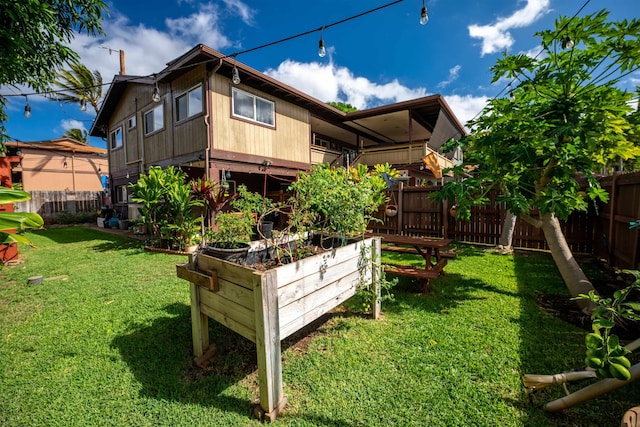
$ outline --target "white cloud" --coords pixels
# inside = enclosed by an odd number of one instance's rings
[[[224,35],[221,32],[222,27],[220,18],[221,12],[216,4],[208,3],[206,4],[201,4],[199,11],[186,17],[174,18],[166,18],[165,22],[172,38],[198,41],[206,45],[218,50],[232,45],[232,42]],[[239,1],[232,2],[241,4]]]
[[[525,27],[533,23],[544,15],[550,11],[550,0],[527,0],[526,6],[507,17],[499,17],[493,24],[485,25],[470,25],[468,28],[470,37],[481,39],[482,43],[481,55],[491,54],[511,47],[515,41],[509,31],[511,29]]]
[[[85,123],[79,120],[71,119],[65,119],[60,122],[60,127],[63,131],[59,133],[63,133],[71,129],[79,129],[83,131],[88,131],[86,128]]]
[[[546,57],[546,53],[542,47],[541,46],[537,46],[530,49],[526,51],[522,51],[518,53],[523,54],[531,58],[540,60]]]
[[[485,96],[461,95],[444,95],[445,100],[460,122],[468,129],[466,125],[468,121],[476,117],[484,108],[489,100],[489,98]]]
[[[238,14],[242,19],[245,24],[250,25],[254,25],[254,11],[248,6],[240,0],[223,0],[227,7],[232,11]]]
[[[268,69],[264,73],[324,102],[341,101],[350,104],[359,109],[363,109],[372,107],[426,96],[427,92],[425,88],[412,89],[402,85],[397,79],[384,84],[375,83],[364,77],[358,77],[345,67],[339,67],[331,63],[323,64],[315,62],[307,63],[302,63],[291,60],[286,60],[279,65],[277,69]]]
[[[252,22],[254,12],[240,0],[225,0],[225,7],[212,3],[197,4],[198,10],[187,16],[165,19],[165,28],[159,29],[133,23],[127,18],[112,10],[114,18],[103,22],[106,38],[96,39],[83,34],[76,35],[69,46],[81,56],[81,61],[91,69],[100,71],[106,84],[110,82],[115,74],[119,72],[119,51],[123,50],[125,54],[125,70],[127,75],[150,75],[165,68],[167,63],[180,56],[200,42],[217,50],[239,45],[223,34],[223,16],[233,15],[238,16],[246,23]],[[182,0],[182,4],[195,5],[195,2]],[[114,49],[111,53],[103,47]]]
[[[458,79],[459,75],[459,71],[461,70],[461,65],[457,65],[450,69],[449,70],[449,75],[447,79],[447,80],[438,83],[437,87],[439,88],[443,88],[445,87],[454,81]]]

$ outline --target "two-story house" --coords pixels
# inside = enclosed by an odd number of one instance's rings
[[[408,173],[433,175],[421,160],[430,153],[442,168],[451,164],[453,156],[438,152],[439,147],[450,138],[458,139],[465,131],[440,94],[367,110],[345,113],[204,45],[198,45],[174,61],[153,77],[115,76],[90,132],[94,136],[106,138],[109,152],[109,171],[114,205],[123,207],[127,202],[127,186],[152,165],[181,167],[191,177],[204,177],[231,184],[245,184],[253,191],[278,191],[294,179],[298,171],[308,169],[312,164],[324,162],[339,164],[359,162],[369,164],[389,162]]]

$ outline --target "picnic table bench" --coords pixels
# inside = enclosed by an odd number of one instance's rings
[[[429,238],[391,234],[376,234],[382,238],[382,243],[381,250],[390,252],[412,254],[419,254],[425,259],[425,268],[417,268],[394,264],[385,266],[385,271],[392,274],[418,278],[422,283],[422,289],[423,293],[428,294],[430,290],[429,287],[430,280],[438,277],[443,274],[444,268],[447,264],[448,259],[455,258],[455,253],[442,251],[453,241],[450,239],[443,239]]]

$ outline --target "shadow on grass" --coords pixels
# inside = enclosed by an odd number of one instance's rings
[[[192,351],[190,309],[188,305],[175,303],[164,308],[169,316],[156,318],[150,325],[131,325],[127,334],[117,336],[112,342],[112,346],[118,350],[141,386],[140,394],[145,397],[216,408],[225,412],[232,411],[250,417],[251,409],[248,401],[226,395],[222,392],[252,373],[256,365],[255,348],[252,357],[243,357],[252,345],[249,341],[223,327],[215,322],[210,322],[211,342],[216,344],[217,351],[212,364],[215,370],[206,371],[195,366],[192,361]]]
[[[406,277],[398,277],[399,281],[392,291],[397,302],[385,303],[382,310],[397,313],[402,312],[405,306],[417,307],[430,312],[439,313],[456,307],[460,304],[471,300],[486,299],[477,296],[477,291],[481,290],[505,295],[519,297],[517,293],[509,292],[494,286],[484,281],[470,278],[454,273],[446,273],[445,275],[430,281],[431,293],[426,295],[422,294],[422,285],[418,280]],[[389,274],[389,278],[396,277]]]
[[[168,316],[156,318],[151,324],[131,325],[128,333],[115,337],[111,345],[118,350],[141,386],[140,394],[145,397],[216,408],[224,412],[235,412],[253,420],[252,405],[259,401],[257,366],[257,356],[255,344],[213,320],[208,321],[210,341],[217,348],[206,369],[194,365],[191,335],[190,306],[183,304],[173,304],[164,308]],[[326,314],[281,342],[283,352],[292,346],[303,352],[316,335],[343,327],[341,322],[326,324],[330,319],[359,315],[348,311],[339,311]],[[250,396],[246,400],[231,396],[225,392],[229,387],[238,386],[246,388]],[[353,424],[320,417],[316,420],[321,425],[351,426]]]
[[[550,375],[584,368],[584,337],[588,331],[566,322],[542,309],[538,300],[541,295],[558,295],[569,300],[570,296],[550,254],[546,253],[514,255],[514,265],[521,298],[520,317],[517,321],[520,325],[520,351],[521,374],[529,374]],[[624,386],[617,390],[573,406],[557,413],[549,413],[544,410],[544,404],[566,396],[561,385],[552,385],[526,394],[523,383],[521,399],[510,401],[512,405],[520,409],[524,415],[522,419],[524,425],[574,426],[619,425],[623,414],[630,408],[637,405],[637,397],[640,393],[640,386],[637,382]],[[570,392],[574,392],[595,382],[595,379],[566,384]]]

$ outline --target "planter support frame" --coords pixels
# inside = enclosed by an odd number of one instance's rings
[[[208,321],[210,317],[255,343],[257,349],[260,403],[254,412],[260,418],[274,420],[284,408],[287,398],[283,392],[281,352],[281,341],[353,296],[361,283],[367,282],[375,292],[375,299],[372,303],[373,318],[377,319],[380,314],[380,286],[378,282],[381,276],[380,251],[380,237],[366,239],[266,271],[258,271],[202,254],[190,254],[188,263],[177,265],[177,276],[190,282],[190,291],[193,349],[195,357],[201,357],[209,346]]]

